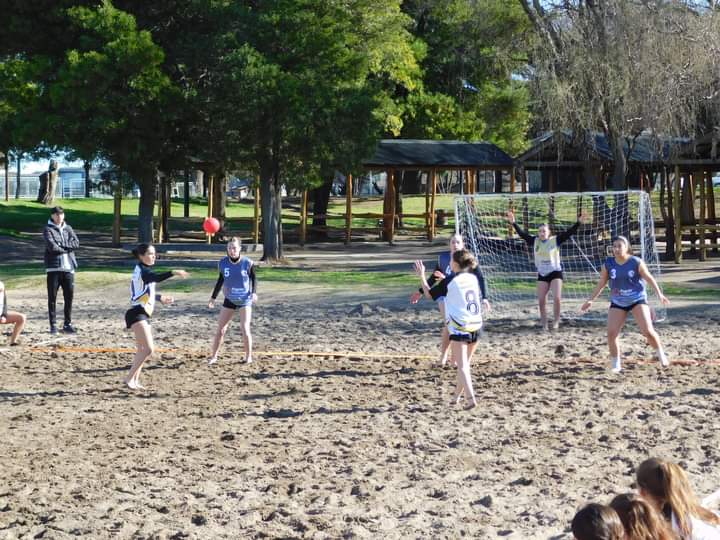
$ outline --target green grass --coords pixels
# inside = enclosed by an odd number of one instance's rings
[[[57,199],[56,203],[65,209],[67,222],[76,230],[110,234],[112,229],[114,203],[112,199],[84,199]],[[16,236],[41,230],[49,218],[49,208],[33,201],[12,199],[8,202],[0,201],[0,234]],[[203,219],[208,214],[205,199],[193,198],[189,210],[189,218],[184,218],[184,206],[181,200],[173,200],[171,207],[170,232],[175,234],[189,232],[201,233]],[[253,227],[254,205],[252,199],[241,202],[229,201],[226,212],[229,231],[244,236],[250,236]],[[293,197],[284,199],[283,228],[286,232],[298,231],[300,220],[299,200]],[[137,229],[138,199],[125,199],[122,204],[121,225],[125,234],[130,234]],[[329,214],[339,215],[327,219],[328,226],[345,229],[345,198],[332,198],[329,205]],[[383,198],[376,197],[362,200],[356,199],[353,203],[353,214],[382,214]],[[407,195],[403,197],[405,214],[419,214],[425,211],[425,195]],[[447,228],[454,227],[454,195],[439,195],[436,199],[436,209],[444,209],[448,214]],[[378,218],[356,217],[351,221],[354,228],[376,229]],[[421,228],[425,226],[424,218],[405,218],[404,226]],[[312,224],[311,207],[307,226]]]

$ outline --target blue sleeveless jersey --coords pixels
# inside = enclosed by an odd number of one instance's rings
[[[611,302],[619,306],[626,307],[638,302],[647,300],[645,282],[640,275],[639,270],[641,259],[632,255],[624,264],[618,264],[614,257],[607,258],[605,264],[609,276],[610,294]]]
[[[225,298],[237,305],[245,305],[251,302],[252,288],[249,272],[253,262],[248,257],[242,257],[234,264],[227,255],[218,264],[219,270],[223,277],[223,291]]]
[[[451,266],[451,256],[450,252],[446,252],[439,255],[437,264],[439,269],[444,273],[446,277],[453,274]]]

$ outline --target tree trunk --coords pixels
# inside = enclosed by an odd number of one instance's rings
[[[140,196],[138,208],[138,243],[151,243],[153,240],[154,227],[153,229],[153,215],[155,202],[157,182],[156,175],[154,171],[145,172],[140,175],[134,175],[140,188]]]
[[[666,169],[663,169],[662,178],[661,201],[661,206],[665,228],[665,235],[666,251],[665,249],[666,260],[674,260],[675,256],[675,227],[673,207],[673,191],[670,177]],[[663,204],[663,188],[667,194],[667,208]]]
[[[270,162],[261,165],[260,179],[263,235],[263,260],[281,259],[283,255],[282,236],[282,222],[281,217],[282,205],[281,186],[279,180],[279,168],[274,159]]]
[[[622,190],[626,188],[627,160],[623,146],[623,142],[622,137],[616,134],[612,131],[607,131],[606,136],[612,153],[613,161],[613,170],[612,175],[609,179],[607,188],[616,190]]]
[[[19,199],[21,191],[21,156],[18,152],[17,157],[17,161],[16,182],[15,199]]]
[[[86,161],[84,162],[85,182],[85,197],[88,198],[91,196],[92,184],[90,176],[91,166],[90,162]]]
[[[329,178],[325,178],[323,184],[311,191],[311,199],[313,202],[313,217],[312,226],[323,228],[327,226],[327,222],[326,217],[328,209],[330,196],[334,174],[332,174]],[[321,229],[312,231],[313,238],[320,239],[327,239],[328,235],[327,230]]]
[[[57,168],[48,171],[47,190],[45,197],[43,201],[47,206],[52,206],[54,202],[56,193],[59,174]]]
[[[9,152],[10,151],[6,150],[4,156],[4,170],[5,176],[4,174],[5,186],[5,200],[8,201],[9,199]]]
[[[189,195],[190,187],[190,177],[191,173],[189,169],[186,169],[184,173],[184,195],[183,199],[184,205],[184,213],[183,211],[184,218],[189,218],[190,212],[189,210],[190,206],[190,193]]]
[[[220,228],[218,232],[215,236],[215,240],[222,241],[227,235],[225,224],[226,219],[227,197],[227,188],[229,180],[229,175],[227,171],[218,171],[215,178],[213,194],[212,193],[213,201],[212,207],[214,216],[220,223]]]

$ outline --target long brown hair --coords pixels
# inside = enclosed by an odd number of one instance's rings
[[[670,528],[668,524],[648,501],[633,493],[617,495],[609,504],[617,513],[624,526],[627,540],[678,540],[677,536]]]
[[[624,540],[625,533],[623,525],[617,513],[613,508],[595,503],[592,503],[587,505],[575,514],[571,524],[572,533],[577,540]]]
[[[475,269],[477,266],[477,261],[473,253],[466,249],[461,249],[453,252],[453,260],[457,263],[461,270],[461,272],[469,271]]]
[[[689,538],[692,532],[691,515],[713,525],[720,525],[720,518],[712,512],[702,507],[692,489],[685,471],[675,463],[657,458],[653,458],[643,461],[638,468],[636,475],[638,487],[657,500],[660,504],[664,514],[669,518],[672,513],[677,521],[681,537]]]

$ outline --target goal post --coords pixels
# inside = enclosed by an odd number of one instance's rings
[[[627,236],[633,254],[643,259],[655,279],[659,280],[660,268],[656,247],[652,206],[649,194],[639,190],[605,192],[530,193],[475,194],[458,196],[455,201],[456,232],[463,236],[467,248],[474,252],[485,278],[489,296],[495,312],[505,317],[523,308],[533,309],[532,314],[536,314],[536,286],[537,274],[532,251],[509,223],[507,216],[508,210],[513,210],[517,225],[532,235],[536,235],[539,225],[547,224],[554,236],[576,224],[582,212],[590,219],[589,224],[582,224],[574,235],[560,246],[560,251],[564,277],[562,298],[563,318],[580,318],[579,308],[597,284],[602,266],[606,258],[611,255],[612,239],[619,235]],[[666,313],[654,290],[647,286],[648,301],[658,320],[664,320]],[[605,311],[598,306],[583,317],[605,317]],[[600,297],[610,300],[607,287]]]

